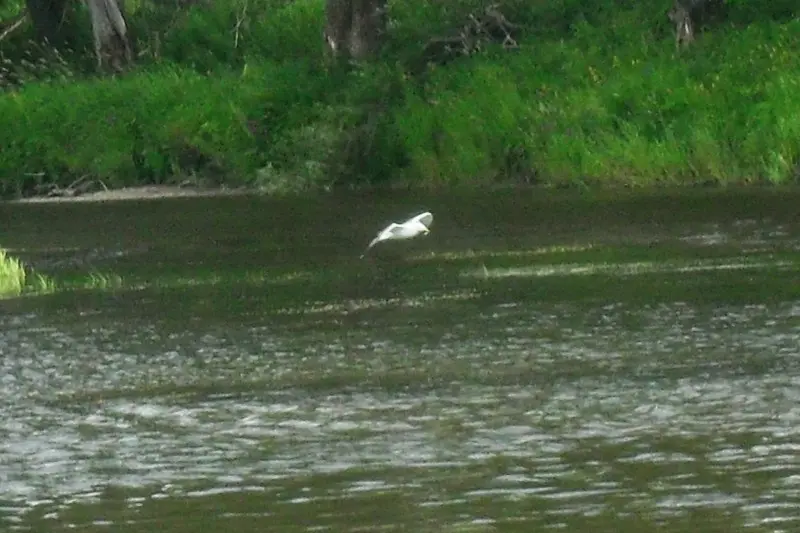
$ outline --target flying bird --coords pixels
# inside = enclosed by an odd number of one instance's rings
[[[362,259],[372,247],[381,242],[389,240],[399,240],[410,239],[418,236],[427,234],[430,232],[429,228],[433,220],[433,215],[429,212],[424,212],[400,224],[392,223],[382,230],[377,235],[369,244],[361,256]]]

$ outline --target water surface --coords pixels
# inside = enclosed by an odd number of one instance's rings
[[[495,531],[796,531],[800,526],[800,226],[796,212],[800,193],[735,192],[596,198],[555,194],[357,196],[294,200],[231,198],[46,206],[0,206],[7,230],[4,244],[41,271],[67,282],[93,272],[119,275],[124,283],[114,290],[80,290],[0,302],[0,525],[11,531]],[[382,224],[424,208],[437,215],[432,236],[359,262],[362,247]]]

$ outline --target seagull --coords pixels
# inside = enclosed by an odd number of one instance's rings
[[[400,240],[413,238],[422,234],[427,234],[430,232],[429,227],[433,220],[433,215],[429,212],[424,212],[400,224],[394,223],[389,224],[386,228],[379,232],[375,238],[371,241],[361,256],[362,259],[371,248],[380,242],[388,240]]]

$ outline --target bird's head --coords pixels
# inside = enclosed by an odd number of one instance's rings
[[[428,227],[423,223],[419,221],[416,221],[415,225],[414,223],[416,234],[426,235],[430,233],[430,231]]]

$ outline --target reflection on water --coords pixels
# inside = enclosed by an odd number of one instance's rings
[[[609,267],[642,262],[619,247],[596,271],[579,276],[567,269],[549,276],[529,275],[537,269],[573,263],[574,257],[548,258],[534,265],[529,255],[494,257],[473,251],[473,263],[449,267],[435,255],[403,268],[430,268],[429,278],[381,278],[406,288],[376,296],[342,281],[325,298],[307,298],[314,277],[297,276],[281,290],[304,295],[294,305],[276,295],[275,284],[253,285],[226,303],[224,290],[146,290],[113,295],[41,298],[0,315],[0,523],[12,530],[216,531],[237,528],[250,531],[529,531],[548,529],[623,531],[794,531],[800,528],[800,348],[800,301],[793,289],[798,273],[792,227],[746,223],[676,234],[672,240],[703,248],[736,247],[727,259],[715,256],[713,265],[748,263],[751,267],[723,275],[712,269],[696,273],[669,267],[696,264],[694,259],[667,258],[650,271]],[[577,279],[589,276],[590,297],[572,293]],[[720,297],[733,287],[763,288],[729,300]],[[596,242],[567,250],[576,254],[615,246]],[[482,260],[489,277],[468,277]]]

